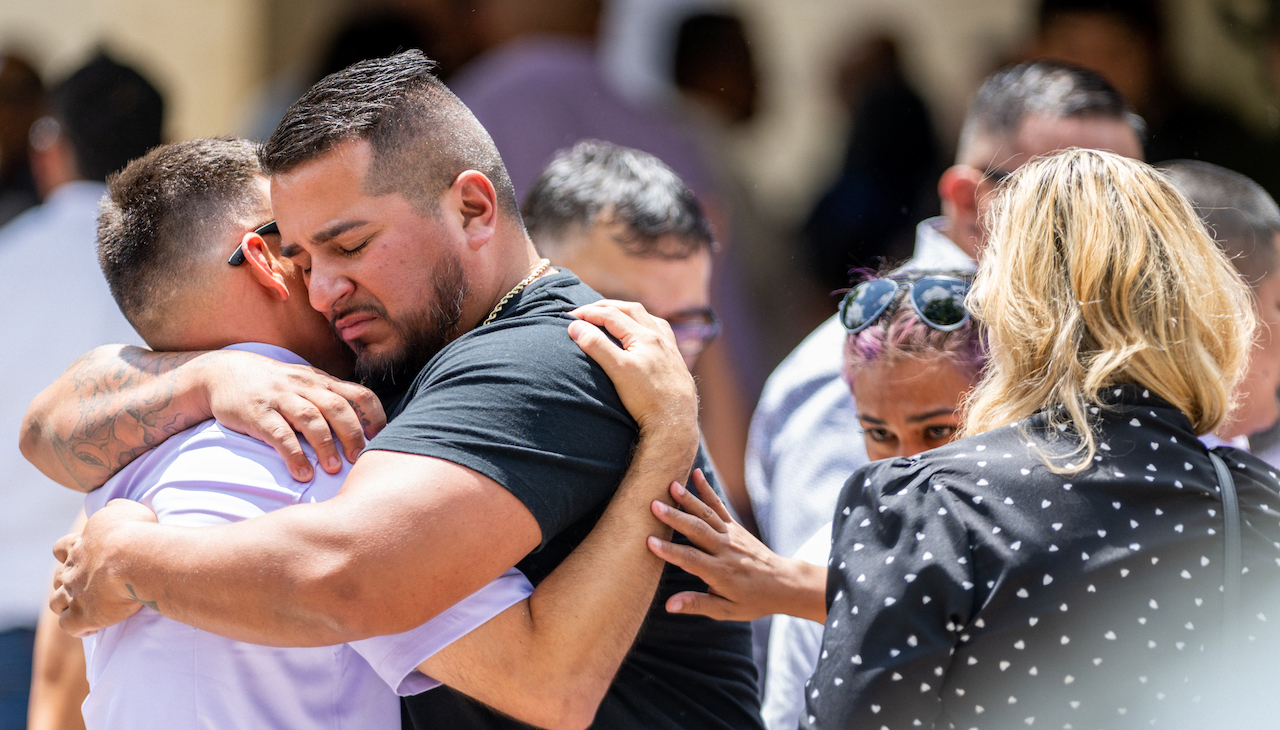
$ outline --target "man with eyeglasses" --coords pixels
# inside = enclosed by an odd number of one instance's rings
[[[588,139],[557,155],[532,183],[520,211],[537,250],[555,265],[571,269],[583,282],[610,299],[640,302],[650,313],[669,321],[687,365],[692,368],[702,350],[720,334],[720,323],[710,305],[710,285],[713,241],[711,228],[695,196],[678,175],[656,157],[643,151]]]

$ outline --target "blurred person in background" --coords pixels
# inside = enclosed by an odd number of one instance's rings
[[[1142,122],[1115,89],[1098,74],[1057,62],[1035,62],[1011,66],[988,77],[977,92],[964,123],[954,165],[943,172],[937,187],[944,215],[918,224],[914,256],[905,269],[973,270],[986,240],[980,217],[998,181],[1035,156],[1070,147],[1103,148],[1140,159]],[[748,489],[764,542],[781,555],[792,555],[829,518],[842,485],[868,458],[861,444],[846,438],[859,427],[856,407],[840,374],[846,333],[837,316],[832,316],[806,339],[771,375],[752,420],[747,465]]]
[[[679,26],[674,54],[673,71],[675,86],[691,101],[699,104],[726,124],[739,124],[751,121],[756,115],[759,105],[759,75],[743,21],[738,16],[722,12],[694,14],[684,19]]]
[[[469,0],[473,15],[472,24],[478,45],[486,50],[450,78],[449,87],[470,108],[494,140],[507,165],[518,197],[522,200],[533,180],[558,152],[583,139],[598,139],[648,152],[667,163],[700,197],[714,194],[713,185],[688,130],[666,115],[628,103],[608,84],[601,71],[595,46],[601,9],[599,0]]]
[[[1147,123],[1146,159],[1161,160],[1180,158],[1205,160],[1243,173],[1258,180],[1270,181],[1274,175],[1267,169],[1273,165],[1257,135],[1245,127],[1234,110],[1198,100],[1181,88],[1175,79],[1168,51],[1167,21],[1160,0],[1041,0],[1036,12],[1036,33],[1028,57],[1056,59],[1095,71],[1112,83]],[[1280,194],[1273,186],[1272,195]]]
[[[28,405],[43,387],[86,349],[111,342],[141,342],[115,305],[97,262],[96,218],[106,176],[161,142],[163,103],[159,92],[136,71],[101,54],[52,89],[47,113],[30,126],[31,174],[44,203],[21,214],[0,231],[0,283],[24,311],[7,324],[2,370],[9,382],[0,409],[4,447],[0,452],[0,479],[7,508],[0,518],[0,584],[0,661],[3,667],[0,728],[25,728],[35,626],[45,607],[50,571],[49,546],[66,531],[80,508],[80,498],[56,486],[23,458],[17,447],[19,427]]]
[[[0,57],[0,227],[26,209],[37,204],[39,200],[29,164],[28,140],[30,127],[42,113],[44,102],[44,89],[39,75],[29,63],[17,55],[9,54]]]
[[[937,213],[937,197],[931,189],[941,169],[942,158],[927,105],[905,77],[896,38],[883,34],[857,40],[848,50],[838,69],[839,98],[849,113],[850,127],[843,164],[836,178],[816,204],[803,228],[803,238],[809,248],[813,273],[827,290],[846,288],[851,268],[879,266],[883,262],[908,258],[916,222]]]
[[[1188,159],[1158,164],[1178,190],[1190,200],[1211,234],[1243,279],[1250,286],[1259,326],[1249,363],[1240,384],[1240,396],[1236,408],[1217,430],[1201,438],[1209,445],[1230,445],[1253,453],[1274,466],[1280,466],[1280,446],[1277,442],[1280,408],[1276,393],[1280,385],[1280,249],[1280,208],[1260,185],[1239,173],[1208,163]]]
[[[455,58],[460,53],[465,59],[471,56],[465,25],[459,18],[462,13],[459,5],[452,0],[447,0],[442,7],[436,3],[423,3],[408,7],[383,7],[357,12],[340,24],[330,39],[319,52],[319,58],[303,71],[293,68],[276,75],[261,87],[246,113],[246,137],[259,141],[267,139],[283,117],[289,106],[317,81],[358,61],[384,57],[409,49],[420,49],[440,63],[439,73],[443,75],[457,68]]]
[[[596,46],[601,7],[599,0],[470,0],[473,16],[471,24],[479,45],[487,50],[451,77],[447,84],[472,111],[491,136],[505,162],[518,198],[523,199],[531,183],[557,153],[583,139],[595,139],[644,151],[665,162],[694,192],[718,231],[729,227],[722,195],[688,124],[660,110],[641,107],[623,98],[604,78]],[[735,286],[713,287],[713,298],[724,321],[724,340],[709,347],[698,369],[704,439],[726,490],[745,506],[745,478],[742,471],[751,401],[743,384],[743,371],[750,371],[755,358],[742,306],[720,306],[720,289],[735,290]],[[732,344],[740,340],[748,344],[745,354]]]

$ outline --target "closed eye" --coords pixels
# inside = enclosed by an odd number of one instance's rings
[[[353,248],[349,249],[338,247],[343,256],[353,256],[357,254],[367,246],[372,239],[372,236],[366,238]]]

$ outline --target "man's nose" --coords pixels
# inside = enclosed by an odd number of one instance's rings
[[[354,288],[353,283],[346,277],[330,270],[313,265],[308,284],[309,297],[312,307],[318,311],[326,314],[332,312],[341,300],[352,292]]]

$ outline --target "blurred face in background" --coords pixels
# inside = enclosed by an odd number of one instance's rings
[[[1105,78],[1138,110],[1145,109],[1150,101],[1156,66],[1156,49],[1150,37],[1145,35],[1118,14],[1101,11],[1056,12],[1043,28],[1034,50],[1035,57],[1056,59],[1094,71]]]
[[[1254,291],[1259,323],[1257,336],[1246,373],[1238,387],[1239,400],[1222,435],[1228,438],[1256,433],[1272,426],[1280,417],[1280,404],[1277,400],[1277,390],[1280,386],[1280,273],[1273,273],[1259,282]]]
[[[553,265],[570,269],[583,282],[606,298],[639,302],[649,313],[667,320],[671,324],[687,366],[692,367],[705,345],[709,344],[714,316],[710,305],[711,253],[705,248],[699,248],[682,257],[655,255],[638,256],[627,251],[620,242],[631,234],[625,224],[600,220],[588,229],[576,228],[565,233],[551,255]],[[653,247],[657,252],[684,250],[679,241],[659,239]]]

